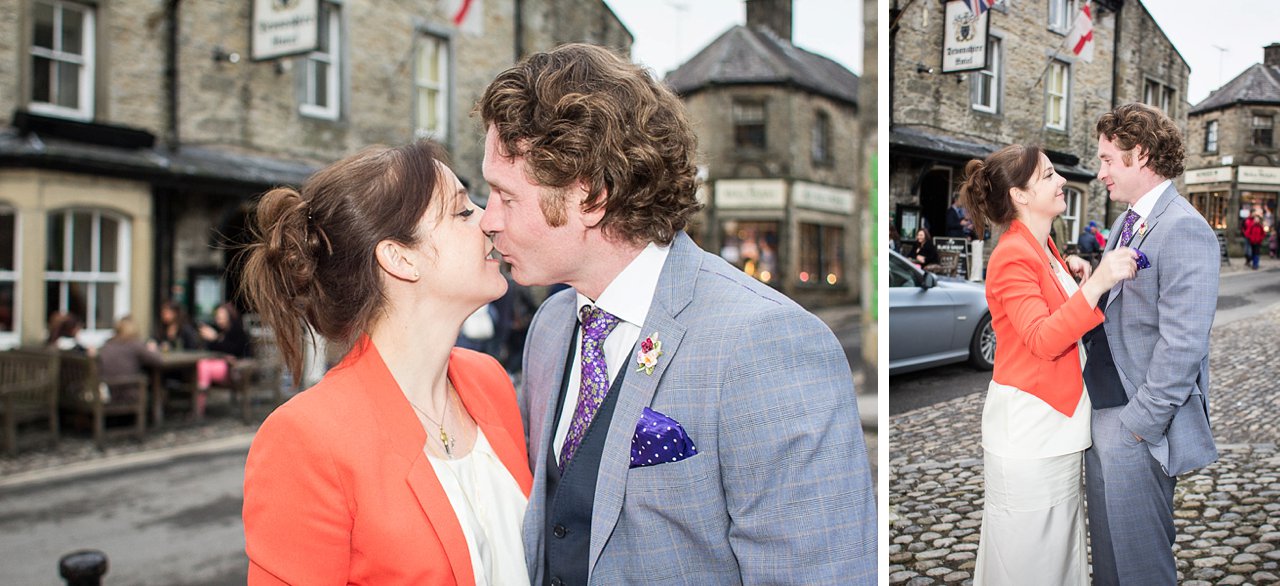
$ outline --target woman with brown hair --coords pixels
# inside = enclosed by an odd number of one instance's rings
[[[1066,208],[1062,179],[1040,147],[1013,145],[967,164],[961,195],[979,233],[989,222],[1006,228],[990,258],[986,294],[998,343],[993,374],[984,405],[982,427],[985,492],[981,538],[975,567],[975,584],[1088,584],[1089,574],[1082,490],[1082,453],[1090,444],[1090,402],[1083,386],[1081,337],[1104,320],[1098,300],[1117,283],[1136,274],[1135,251],[1122,247],[1107,254],[1091,274],[1089,263],[1073,255],[1064,260],[1050,237],[1051,224]]]
[[[297,383],[301,369],[301,344],[307,328],[351,351],[317,385],[291,399],[262,423],[246,463],[244,518],[250,584],[512,584],[529,583],[519,531],[531,484],[522,425],[509,377],[493,357],[453,347],[464,317],[503,294],[507,285],[488,239],[477,225],[482,214],[432,145],[421,142],[397,148],[371,147],[319,171],[298,191],[281,187],[264,195],[257,210],[258,240],[251,246],[245,270],[245,292],[264,323],[273,329],[285,363]]]

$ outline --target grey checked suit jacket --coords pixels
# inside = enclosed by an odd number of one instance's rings
[[[686,234],[679,233],[664,266],[641,335],[658,334],[664,352],[651,376],[635,370],[634,354],[624,368],[631,368],[620,391],[598,474],[590,539],[590,584],[606,585],[665,583],[706,585],[753,584],[874,584],[876,579],[876,508],[849,366],[838,341],[823,323],[785,297],[696,246]],[[574,291],[568,290],[547,299],[533,320],[525,353],[524,399],[534,481],[523,530],[528,566],[535,586],[542,583],[547,454],[569,341],[576,323]],[[700,453],[679,462],[629,469],[630,439],[645,406],[681,422]]]
[[[1218,458],[1210,427],[1208,405],[1209,375],[1209,339],[1217,302],[1219,282],[1219,247],[1214,233],[1197,210],[1171,186],[1160,195],[1146,223],[1145,234],[1136,234],[1129,246],[1145,252],[1152,266],[1139,272],[1134,279],[1121,282],[1111,292],[1107,302],[1105,330],[1128,400],[1119,417],[1125,428],[1141,437],[1166,474],[1172,477],[1206,465]],[[1113,226],[1108,251],[1118,244],[1123,214]]]

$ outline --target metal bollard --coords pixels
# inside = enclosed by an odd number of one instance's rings
[[[108,570],[109,566],[107,556],[103,552],[96,550],[81,550],[64,555],[59,562],[59,570],[61,576],[68,586],[100,586],[102,578]]]

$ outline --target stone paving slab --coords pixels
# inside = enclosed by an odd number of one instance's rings
[[[1280,307],[1249,320],[1243,320],[1214,329],[1211,335],[1211,372],[1210,405],[1213,428],[1221,456],[1218,462],[1180,478],[1175,493],[1175,524],[1179,533],[1174,548],[1181,584],[1194,586],[1280,583],[1280,451],[1276,444],[1280,437]],[[939,584],[971,585],[982,515],[983,479],[980,423],[984,394],[978,393],[896,416],[890,421],[889,583],[916,586]]]

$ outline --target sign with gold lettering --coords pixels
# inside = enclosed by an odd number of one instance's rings
[[[1246,183],[1276,185],[1280,185],[1280,167],[1240,166],[1238,172],[1238,183]]]

